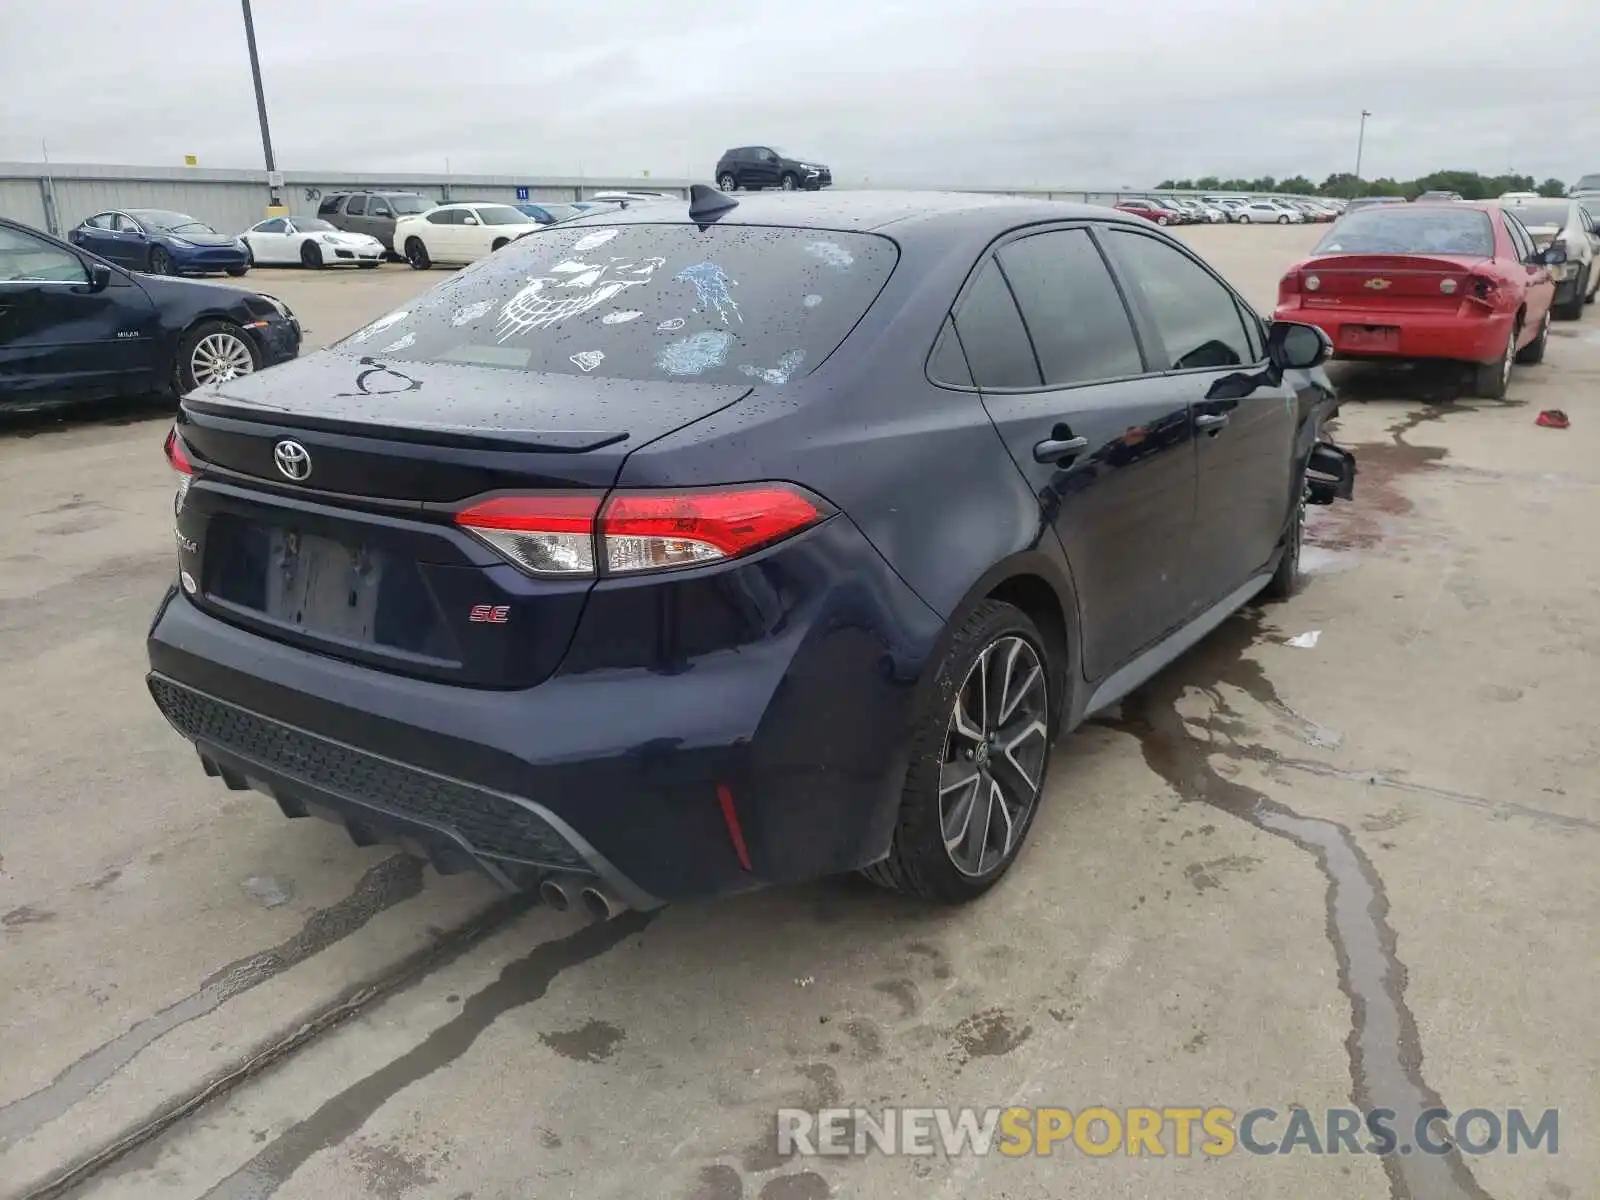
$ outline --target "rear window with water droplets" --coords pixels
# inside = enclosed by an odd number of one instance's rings
[[[732,225],[587,223],[533,232],[335,344],[335,351],[371,358],[479,365],[510,370],[580,374],[627,379],[779,386],[803,377],[834,352],[876,297],[898,261],[894,242],[876,234]]]

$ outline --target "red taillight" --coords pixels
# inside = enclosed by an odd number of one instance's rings
[[[595,570],[594,529],[600,496],[585,494],[536,494],[493,497],[456,514],[455,521],[516,565],[533,574],[560,576],[592,576]]]
[[[1494,308],[1497,298],[1498,285],[1497,281],[1491,278],[1479,276],[1469,276],[1466,281],[1468,290],[1465,298],[1487,305]]]
[[[616,491],[601,510],[598,496],[563,494],[494,497],[456,515],[456,522],[524,570],[536,575],[591,576],[601,565],[607,574],[635,573],[732,559],[795,533],[832,514],[830,508],[801,489],[781,482],[665,492]]]
[[[1279,290],[1279,304],[1287,304],[1298,299],[1301,293],[1300,273],[1295,269],[1286,274],[1280,279]]]
[[[193,474],[193,467],[175,425],[165,439],[164,452],[170,466],[182,475],[189,476]]]
[[[169,432],[164,443],[164,452],[169,464],[178,476],[174,507],[175,516],[180,513],[193,478],[194,470],[193,465],[179,436],[175,425]]]
[[[736,488],[681,491],[673,493],[614,493],[601,516],[601,533],[608,572],[634,572],[733,558],[794,533],[820,520],[824,514],[820,504],[797,489],[781,484],[763,484]]]

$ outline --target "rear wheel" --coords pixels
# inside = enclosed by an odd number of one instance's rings
[[[249,269],[249,264],[243,266],[231,267],[226,268],[226,273],[231,277],[241,277],[245,275]]]
[[[1244,223],[1246,224],[1251,223],[1251,219],[1249,215],[1245,213],[1241,213],[1237,219],[1238,223]]]
[[[1516,356],[1516,343],[1520,326],[1514,324],[1501,357],[1493,362],[1477,365],[1475,372],[1475,394],[1483,398],[1501,399],[1505,396],[1509,382],[1512,366]]]
[[[303,266],[312,269],[319,269],[323,267],[324,261],[320,248],[316,243],[308,241],[302,244],[300,258]]]
[[[1551,314],[1548,309],[1541,322],[1539,332],[1535,339],[1515,355],[1516,362],[1524,364],[1535,364],[1541,362],[1544,356],[1548,340],[1551,321]]]
[[[737,182],[735,176],[731,173],[724,172],[718,179],[718,186],[720,190],[726,193],[734,192],[737,188]]]
[[[180,394],[211,384],[224,382],[255,372],[261,366],[259,352],[250,336],[238,326],[226,321],[208,321],[190,330],[180,341],[174,371],[174,382]]]
[[[405,244],[405,258],[409,265],[415,270],[427,270],[432,264],[427,250],[420,238],[410,237]]]
[[[958,629],[916,725],[899,814],[888,857],[862,873],[881,886],[942,903],[960,903],[976,898],[996,883],[1014,861],[1032,825],[1049,760],[1053,704],[1060,700],[1060,666],[1051,662],[1047,642],[1024,611],[993,599],[980,604]]]
[[[498,238],[492,243],[491,252],[495,252],[499,250],[509,243],[509,239],[503,238]]]

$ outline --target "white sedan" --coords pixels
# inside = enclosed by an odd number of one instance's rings
[[[475,262],[521,236],[545,228],[540,223],[510,205],[493,203],[451,203],[438,206],[422,214],[400,217],[395,224],[394,245],[413,268],[423,271],[436,263],[463,264]]]
[[[262,221],[241,235],[250,253],[252,265],[300,265],[314,269],[333,264],[354,264],[366,268],[376,268],[382,261],[386,251],[378,239],[365,234],[340,231],[328,222],[315,217],[279,217]]]

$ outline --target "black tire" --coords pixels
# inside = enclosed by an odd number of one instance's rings
[[[1270,601],[1284,601],[1293,596],[1297,590],[1301,579],[1300,568],[1301,549],[1303,542],[1306,505],[1303,496],[1296,505],[1290,528],[1285,535],[1282,557],[1274,574],[1262,592],[1263,598]]]
[[[1247,224],[1252,223],[1252,220],[1248,214],[1241,213],[1237,219],[1238,223],[1242,223]]]
[[[1491,363],[1479,364],[1475,367],[1474,394],[1482,398],[1499,400],[1504,398],[1508,388],[1511,366],[1516,357],[1515,344],[1521,325],[1514,325],[1508,345],[1501,357]]]
[[[1277,222],[1281,224],[1286,224],[1290,223],[1290,218],[1286,215],[1280,215]]]
[[[782,190],[791,192],[799,189],[799,179],[793,172],[785,172],[781,179],[781,186]]]
[[[320,248],[316,243],[308,241],[302,244],[300,256],[303,267],[311,269],[321,269],[324,265],[324,260]]]
[[[1156,222],[1160,226],[1167,226],[1169,222],[1167,217],[1163,215],[1157,217]]]
[[[148,273],[155,275],[168,275],[175,274],[173,263],[170,253],[163,247],[157,245],[151,247],[148,263]]]
[[[405,244],[405,259],[412,268],[418,270],[425,270],[430,268],[432,264],[426,248],[420,239],[416,237],[410,237]]]
[[[1520,364],[1536,364],[1542,361],[1547,347],[1552,315],[1548,309],[1540,325],[1539,334],[1516,354],[1515,361]]]
[[[1586,267],[1580,277],[1572,300],[1567,303],[1553,309],[1554,317],[1563,320],[1577,320],[1582,318],[1585,305],[1591,301],[1586,299],[1591,267]]]
[[[226,274],[234,278],[243,277],[247,273],[250,268],[248,264],[243,266],[233,267],[226,268]]]
[[[180,340],[172,371],[173,386],[180,396],[214,380],[200,378],[196,370],[196,351],[211,338],[225,339],[227,344],[238,344],[248,356],[248,365],[240,374],[252,373],[261,369],[261,354],[254,340],[245,330],[229,321],[213,320],[203,322],[188,330]]]
[[[491,246],[491,253],[498,251],[509,244],[509,239],[503,238],[499,238],[494,241]]]
[[[1040,801],[1047,776],[1052,738],[1065,681],[1064,653],[1057,652],[1025,613],[1010,604],[986,599],[963,620],[939,669],[914,729],[901,803],[888,857],[862,870],[864,876],[878,885],[923,899],[948,904],[965,903],[983,894],[1005,874],[1024,845]],[[1030,727],[1040,725],[1037,735],[1028,735],[1022,754],[1027,761],[1039,754],[1032,799],[1024,813],[1006,821],[1009,845],[984,869],[990,831],[1003,832],[989,820],[985,824],[975,873],[956,867],[958,852],[946,848],[941,783],[946,766],[961,768],[964,759],[951,748],[960,741],[955,716],[981,657],[991,648],[1018,642],[1030,649],[1040,669],[1037,695],[1042,693],[1043,710],[1027,718]],[[985,748],[979,764],[973,767],[974,789],[969,828],[985,778],[1001,777]],[[1006,776],[1027,783],[1025,772]]]
[[[370,270],[375,269],[381,265],[378,261],[363,261],[358,264],[361,269]]]
[[[736,191],[738,186],[736,177],[731,172],[725,172],[718,177],[718,186],[720,190],[726,193],[730,193]]]
[[[256,262],[253,250],[253,246],[246,239],[245,245],[247,256],[247,266],[252,267],[256,267]]]

